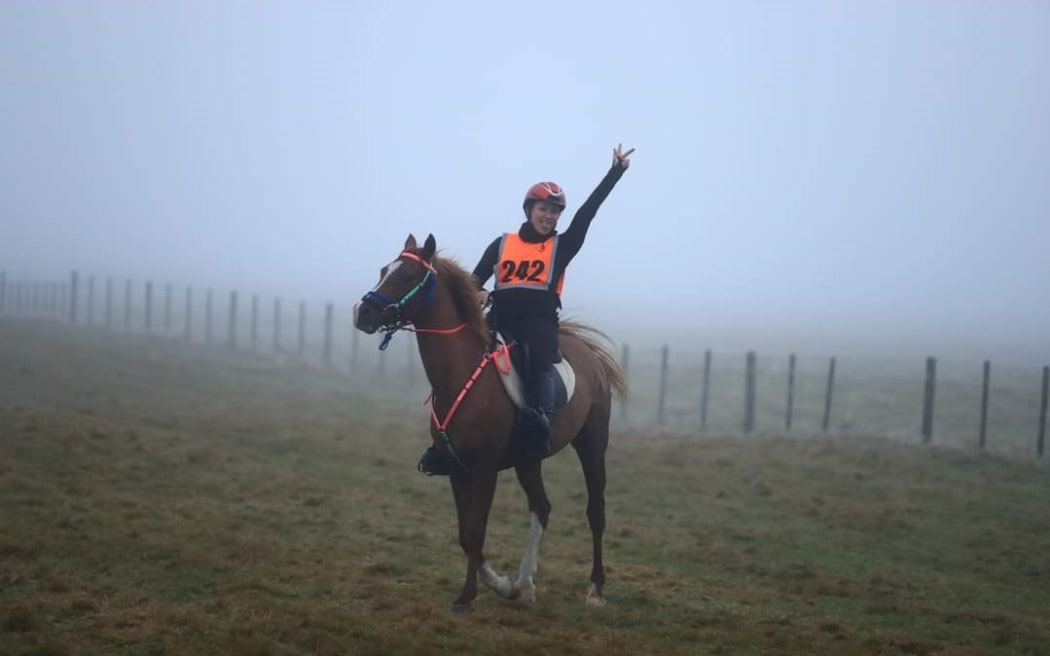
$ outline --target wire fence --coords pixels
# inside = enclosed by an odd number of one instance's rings
[[[723,353],[672,349],[670,345],[620,344],[617,351],[631,391],[627,400],[616,405],[613,418],[617,428],[659,433],[839,435],[871,435],[1042,456],[1045,449],[1050,367],[993,366],[992,362],[829,355],[825,357],[793,354]],[[81,276],[75,272],[63,280],[11,280],[0,271],[0,317],[53,317],[82,327],[129,335],[147,335],[259,355],[273,360],[327,368],[375,383],[415,400],[429,389],[413,339],[408,336],[379,351],[377,341],[352,328],[352,305],[345,303],[314,303],[214,287],[196,287]]]

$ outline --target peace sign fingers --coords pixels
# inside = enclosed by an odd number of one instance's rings
[[[635,150],[635,148],[631,148],[626,151],[623,150],[622,144],[618,144],[616,148],[613,149],[613,165],[618,166],[624,169],[628,168],[630,164],[630,156]]]

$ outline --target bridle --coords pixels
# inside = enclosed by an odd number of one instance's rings
[[[383,313],[393,308],[395,313],[394,320],[383,324],[379,327],[385,334],[378,350],[385,350],[395,333],[400,330],[407,330],[423,333],[448,334],[456,332],[467,326],[466,322],[450,329],[424,329],[413,327],[411,321],[403,319],[401,314],[402,308],[414,301],[430,302],[433,298],[438,272],[430,262],[409,251],[402,251],[397,259],[407,258],[421,264],[426,271],[422,279],[404,294],[395,299],[376,290],[369,291],[362,298],[362,302],[370,305]]]

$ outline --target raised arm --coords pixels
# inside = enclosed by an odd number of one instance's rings
[[[635,151],[634,147],[624,152],[620,144],[613,151],[612,166],[595,189],[577,211],[568,227],[559,240],[559,248],[566,251],[566,256],[570,258],[576,254],[582,245],[590,224],[601,205],[630,165],[630,155]]]

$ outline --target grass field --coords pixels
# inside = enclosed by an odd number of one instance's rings
[[[465,573],[447,481],[415,474],[414,463],[426,443],[423,398],[401,399],[378,382],[155,338],[129,338],[47,322],[0,322],[0,655],[149,654],[235,655],[492,653],[567,654],[1050,654],[1050,470],[1037,460],[858,436],[809,438],[656,436],[640,430],[615,432],[609,458],[606,607],[584,607],[591,554],[582,478],[574,454],[560,453],[545,468],[554,513],[542,548],[536,606],[518,607],[484,591],[466,617],[447,612]],[[529,530],[524,498],[509,472],[501,478],[485,551],[500,570],[516,569]]]

